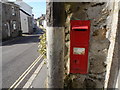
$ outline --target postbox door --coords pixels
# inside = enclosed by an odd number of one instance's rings
[[[88,63],[88,56],[87,58],[88,54],[88,51],[87,46],[73,46],[71,47],[72,49],[70,53],[72,53],[72,54],[70,58],[71,58],[71,62],[70,63],[72,64],[70,65],[71,67],[70,66],[71,70],[70,72],[73,73],[77,73],[86,74],[87,72],[88,65],[87,67]]]
[[[70,73],[76,73],[87,74],[88,72],[88,55],[89,43],[90,27],[90,21],[73,20],[72,20],[71,23],[70,39]]]

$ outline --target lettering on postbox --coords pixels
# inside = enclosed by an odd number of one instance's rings
[[[87,74],[88,72],[88,54],[89,46],[90,30],[90,21],[88,20],[71,20],[71,22],[69,23],[71,23],[70,38],[70,73],[74,73]]]

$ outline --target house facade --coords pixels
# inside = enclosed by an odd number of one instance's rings
[[[36,20],[36,21],[38,28],[41,24],[45,29],[46,27],[46,18],[45,20],[46,16],[45,14],[42,14],[41,17]]]
[[[20,6],[20,11],[21,25],[21,29],[23,33],[29,33],[29,34],[33,33],[33,20],[32,11],[32,7],[27,4],[21,0],[16,0],[15,3]]]
[[[2,35],[1,39],[4,39],[2,40],[7,39],[14,37],[16,37],[20,35],[21,27],[20,14],[19,10],[19,6],[12,2],[2,2],[1,0],[0,5],[0,13],[1,19],[0,19],[2,23],[1,26],[2,26],[1,31],[0,31]]]

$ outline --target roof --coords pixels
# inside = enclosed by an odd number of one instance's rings
[[[19,5],[21,10],[27,13],[32,16],[32,7],[26,3],[22,1],[15,1],[15,3]]]

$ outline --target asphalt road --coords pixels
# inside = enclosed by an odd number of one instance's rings
[[[21,37],[11,41],[6,42],[2,47],[2,88],[9,88],[18,78],[29,66],[39,55],[40,54],[36,51],[38,50],[39,34],[35,34],[33,35],[29,35]]]

